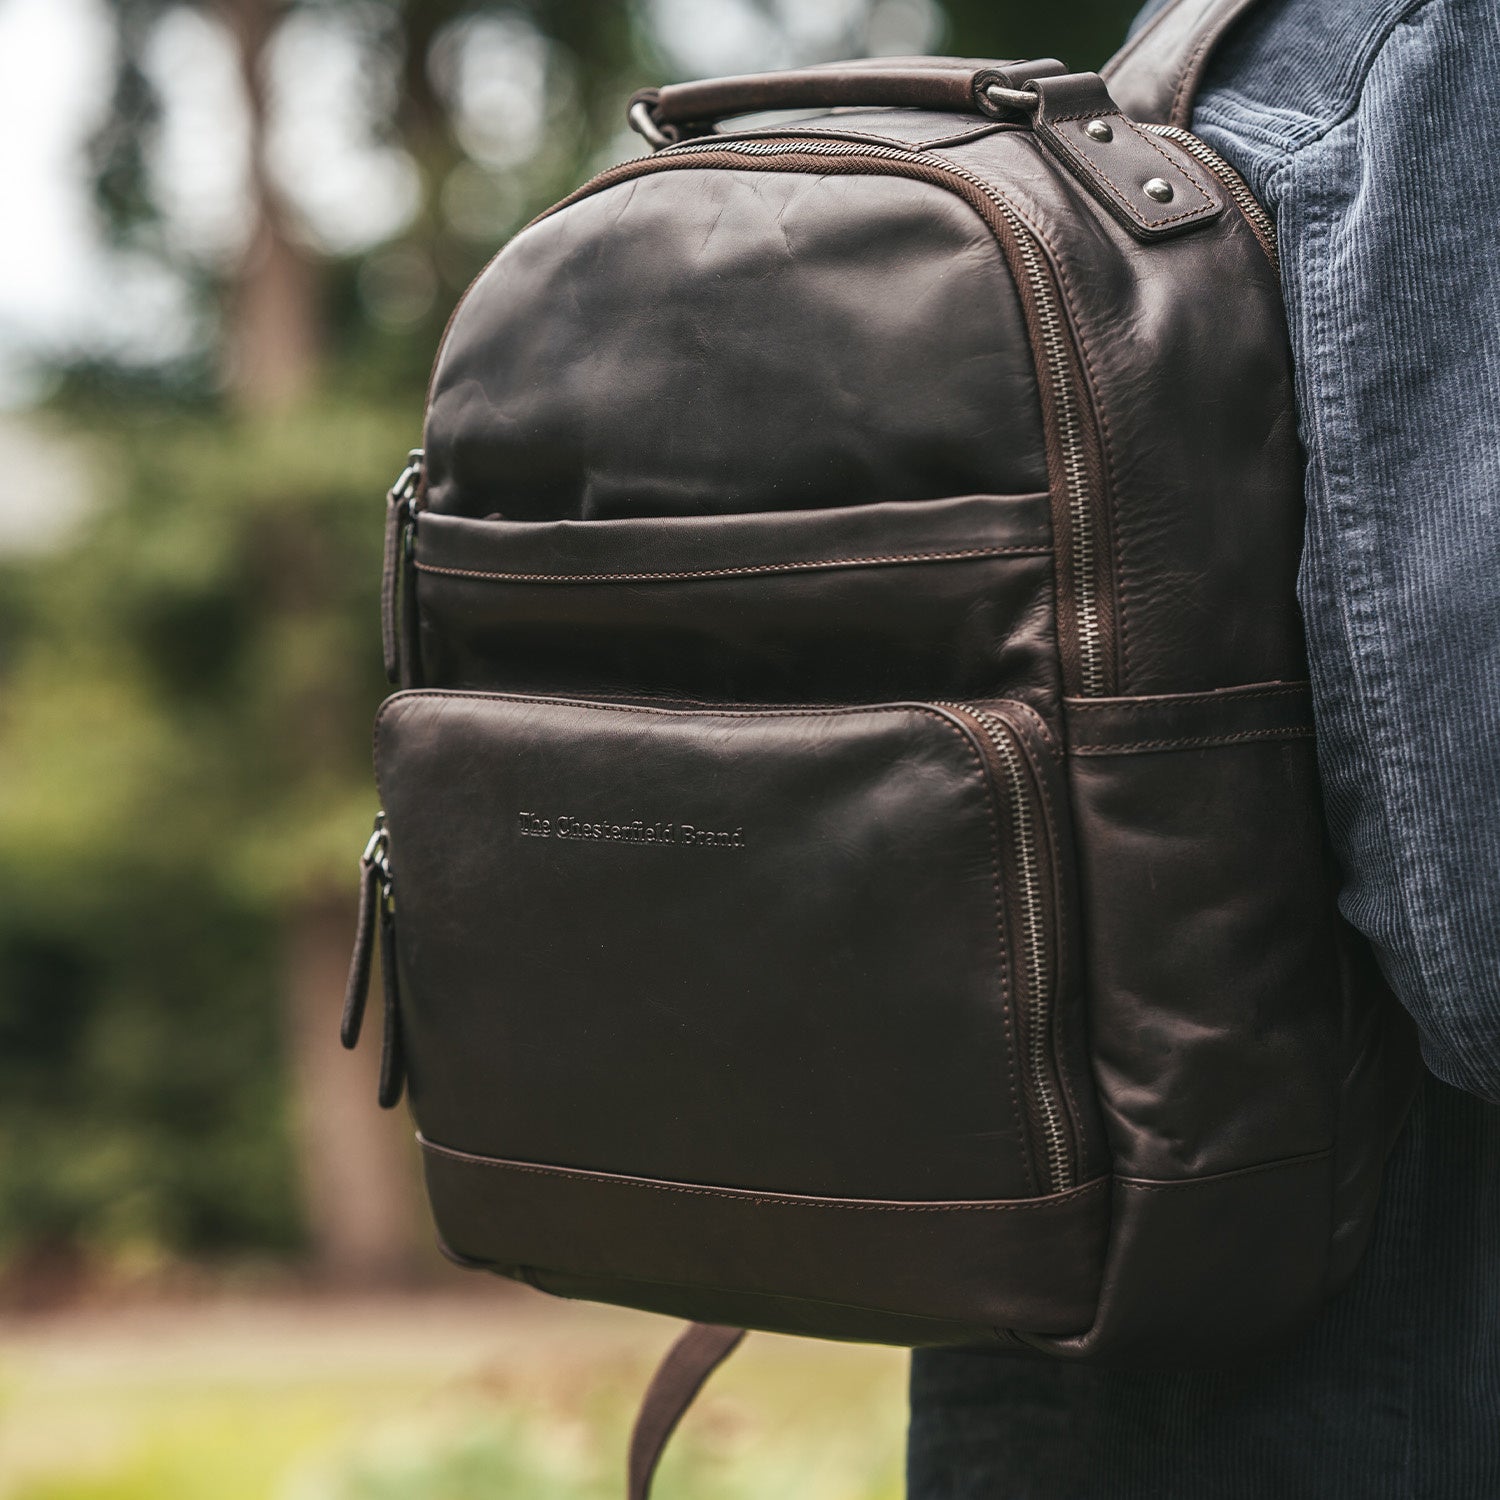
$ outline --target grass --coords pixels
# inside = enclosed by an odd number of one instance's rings
[[[0,1500],[620,1500],[626,1435],[644,1380],[678,1327],[661,1319],[486,1289],[487,1294],[331,1301],[258,1299],[63,1315],[0,1326]],[[655,1500],[900,1500],[905,1360],[901,1353],[756,1336],[714,1380],[669,1450]]]

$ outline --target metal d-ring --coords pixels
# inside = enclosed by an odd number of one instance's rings
[[[996,81],[980,81],[975,82],[974,98],[981,111],[992,116],[998,116],[1007,111],[1018,110],[1030,113],[1038,108],[1040,100],[1039,93],[1034,86],[1020,89],[1010,88]]]
[[[655,151],[675,143],[676,134],[671,127],[663,127],[657,121],[652,111],[651,102],[646,99],[639,99],[630,105],[627,113],[628,123],[647,143]]]

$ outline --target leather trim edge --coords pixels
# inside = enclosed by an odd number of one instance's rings
[[[1042,1209],[1101,1191],[1111,1180],[1103,1175],[1062,1193],[1026,1199],[918,1201],[832,1198],[672,1181],[538,1163],[520,1162],[462,1151],[432,1142],[419,1131],[415,1135],[423,1151],[469,1165],[489,1167],[518,1173],[652,1191],[677,1193],[773,1207],[903,1213],[926,1212],[968,1213],[973,1212],[1019,1212]]]
[[[1274,682],[1196,693],[1101,699],[1066,699],[1065,708],[1070,754],[1082,756],[1117,755],[1206,748],[1259,742],[1312,739],[1314,732],[1310,686],[1300,682]]]

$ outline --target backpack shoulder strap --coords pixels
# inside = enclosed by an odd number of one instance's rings
[[[713,1372],[733,1353],[745,1336],[745,1329],[694,1323],[672,1344],[649,1385],[632,1432],[628,1460],[628,1500],[649,1500],[652,1482],[661,1454],[677,1425]]]
[[[1112,96],[1128,116],[1141,122],[1189,126],[1194,100],[1211,57],[1231,27],[1249,11],[1257,0],[1168,0],[1153,18],[1125,43],[1101,71]]]

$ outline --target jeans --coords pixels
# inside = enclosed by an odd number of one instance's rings
[[[1266,0],[1225,48],[1200,99],[1193,127],[1237,166],[1277,218],[1307,470],[1307,533],[1300,581],[1331,836],[1343,866],[1342,910],[1372,941],[1385,973],[1417,1022],[1431,1073],[1392,1161],[1372,1245],[1355,1279],[1299,1346],[1268,1362],[1223,1372],[1142,1376],[964,1352],[919,1352],[913,1359],[909,1496],[923,1500],[1500,1500],[1500,249],[1499,5],[1493,0]]]

